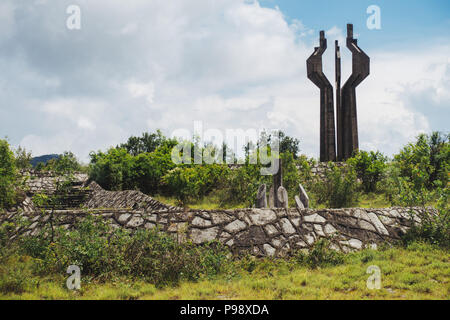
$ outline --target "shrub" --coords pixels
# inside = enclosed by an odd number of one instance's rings
[[[19,169],[28,169],[32,168],[31,161],[32,157],[31,152],[27,152],[26,149],[19,146],[15,153],[15,157],[16,167]]]
[[[101,152],[95,153],[91,152],[90,156],[91,160],[89,174],[91,179],[92,179],[98,183],[104,188],[108,190],[116,190],[114,191],[129,189],[133,186],[131,182],[131,169],[133,165],[133,158],[125,149],[119,148],[111,148],[105,153]]]
[[[330,249],[330,241],[326,239],[321,239],[316,242],[311,250],[307,253],[301,251],[296,255],[296,259],[299,264],[307,266],[314,269],[320,267],[331,266],[335,266],[344,263],[344,254],[336,250]]]
[[[158,132],[150,134],[146,132],[142,134],[142,137],[138,137],[132,136],[128,139],[127,143],[120,145],[120,148],[125,148],[130,155],[136,156],[143,153],[149,153],[153,152],[165,142],[167,141],[167,138],[163,136],[162,132],[159,130],[156,131]]]
[[[289,198],[291,201],[291,203],[294,203],[294,196],[298,194],[299,190],[300,176],[299,172],[296,166],[296,163],[293,156],[290,152],[286,152],[281,154],[280,156],[282,160],[283,174],[283,185],[289,193]]]
[[[395,165],[399,168],[401,176],[408,178],[411,183],[413,183],[416,190],[424,187],[431,190],[437,182],[441,186],[446,186],[448,182],[448,174],[450,166],[450,149],[449,136],[444,136],[438,132],[434,132],[429,136],[424,134],[419,135],[415,143],[410,143],[401,150],[400,153],[394,156]]]
[[[30,282],[30,272],[27,270],[25,265],[18,263],[13,264],[10,262],[7,267],[3,271],[0,267],[0,292],[4,294],[14,293],[15,294],[20,294],[25,292]]]
[[[437,189],[439,196],[437,203],[437,215],[424,208],[424,213],[420,216],[421,222],[417,224],[412,221],[413,225],[403,237],[403,242],[408,245],[409,244],[418,241],[426,242],[435,245],[448,248],[450,247],[450,198],[450,188]]]
[[[80,171],[82,168],[80,164],[77,159],[73,153],[69,151],[65,151],[61,156],[60,154],[57,158],[53,158],[48,160],[44,167],[39,167],[38,170],[42,170],[43,169],[47,171],[52,171],[59,174],[70,174],[77,171]]]
[[[135,156],[128,153],[126,149],[122,148],[110,148],[107,153],[99,152],[90,154],[91,160],[89,171],[90,178],[96,181],[104,188],[108,190],[121,190],[138,189],[145,193],[155,194],[161,191],[161,179],[167,172],[176,166],[171,159],[170,153],[174,142],[171,140],[164,140],[161,146],[151,153],[141,153]]]
[[[190,200],[198,200],[210,193],[213,189],[218,187],[221,179],[226,179],[230,172],[230,170],[226,165],[211,164],[209,165],[199,165],[178,167],[171,170],[165,175],[162,178],[162,183],[170,194],[174,195],[182,204],[186,204]]]
[[[347,163],[352,166],[355,170],[358,178],[362,181],[363,190],[367,193],[376,191],[377,183],[382,179],[383,173],[386,167],[386,163],[387,159],[384,155],[379,152],[373,152],[359,151],[351,158],[347,160]]]
[[[417,179],[415,182],[409,177],[402,176],[400,169],[396,162],[389,164],[385,173],[382,183],[382,189],[388,199],[393,205],[409,207],[416,206],[423,206],[423,207],[433,199],[433,192],[427,189],[425,184]]]
[[[205,276],[213,276],[226,269],[229,261],[227,248],[218,243],[212,243],[208,245],[198,246],[188,242],[180,243],[171,236],[156,229],[150,230],[142,230],[132,233],[121,228],[115,229],[110,226],[100,217],[88,216],[77,223],[71,232],[62,228],[55,228],[53,242],[49,238],[49,226],[41,230],[40,234],[34,237],[24,236],[20,242],[20,249],[22,253],[35,258],[35,272],[39,274],[59,273],[64,272],[68,265],[79,265],[83,275],[103,279],[108,279],[118,276],[128,276],[144,278],[158,286],[175,284],[182,280],[196,280]]]
[[[15,198],[16,194],[15,190],[16,186],[15,186],[17,179],[17,173],[14,155],[12,151],[10,150],[8,142],[4,140],[0,140],[0,208],[6,208],[12,206],[15,202]]]
[[[332,163],[330,163],[330,168],[325,173],[325,180],[318,180],[313,186],[313,191],[317,198],[319,204],[323,203],[332,208],[337,208],[350,207],[356,204],[359,198],[358,187],[356,174],[354,169],[350,166],[339,167]]]
[[[254,205],[256,200],[256,195],[259,187],[262,183],[266,183],[267,187],[270,187],[271,176],[262,176],[260,171],[261,165],[246,164],[236,169],[232,170],[227,178],[223,180],[221,187],[222,190],[221,195],[221,205],[232,204],[239,205],[243,205],[247,207],[250,207]]]

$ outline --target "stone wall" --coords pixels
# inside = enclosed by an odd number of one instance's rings
[[[317,176],[322,179],[324,179],[326,171],[330,169],[330,164],[327,162],[320,162],[311,166],[311,173],[313,176]],[[345,166],[347,164],[344,162],[334,162],[333,164],[338,167],[340,168]],[[300,166],[296,168],[299,170],[301,170]]]
[[[203,244],[216,239],[226,245],[236,254],[248,253],[257,256],[283,256],[299,249],[310,249],[318,239],[325,238],[331,239],[332,248],[346,252],[370,247],[375,249],[379,244],[398,240],[410,227],[413,220],[419,224],[421,209],[415,208],[410,209],[402,208],[370,209],[353,208],[351,209],[327,209],[321,210],[301,209],[246,209],[206,211],[194,210],[183,211],[175,210],[152,211],[123,209],[95,209],[54,211],[57,223],[69,229],[73,227],[76,221],[82,219],[89,214],[101,216],[110,224],[115,227],[125,228],[133,232],[139,228],[151,229],[157,227],[173,236],[180,242],[190,238],[194,244]],[[12,222],[17,217],[28,220],[31,225],[17,232],[36,235],[42,226],[48,221],[49,215],[18,211],[7,214],[0,214],[0,224],[6,221]]]
[[[25,179],[25,190],[27,194],[32,196],[37,193],[43,193],[41,192],[49,193],[53,192],[56,188],[56,184],[58,181],[62,181],[62,178],[56,175],[52,172],[40,172],[32,170],[22,170],[21,174]],[[74,173],[74,183],[77,185],[84,185],[88,180],[88,175],[83,173]]]
[[[161,203],[138,191],[106,191],[94,182],[89,182],[86,175],[78,174],[74,185],[78,187],[87,187],[88,195],[80,207],[68,210],[52,210],[56,219],[56,224],[68,229],[74,228],[76,222],[90,214],[103,217],[113,227],[124,228],[133,232],[140,228],[150,229],[157,228],[172,235],[180,242],[189,239],[196,244],[203,244],[213,240],[219,241],[226,245],[236,254],[248,253],[257,256],[282,256],[300,249],[309,250],[316,241],[322,238],[330,239],[333,248],[344,252],[377,246],[382,243],[397,241],[410,228],[412,223],[419,223],[423,208],[409,208],[364,209],[360,208],[315,210],[294,208],[286,209],[265,209],[205,210],[186,210]],[[0,223],[13,222],[18,218],[29,222],[29,226],[18,229],[17,233],[35,235],[48,221],[51,212],[34,207],[30,197],[39,192],[49,192],[53,190],[56,177],[51,174],[46,173],[35,176],[31,175],[27,182],[29,187],[23,203],[12,211],[0,214]]]
[[[90,189],[90,194],[83,207],[90,208],[102,208],[131,209],[139,209],[147,211],[178,210],[183,210],[177,207],[166,205],[139,191],[135,191],[131,190],[127,191],[107,191],[102,188],[95,182],[92,182],[86,186]]]

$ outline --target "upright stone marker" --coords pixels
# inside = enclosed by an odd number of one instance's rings
[[[273,184],[274,198],[273,196],[274,202],[274,206],[275,208],[279,208],[283,206],[282,205],[279,200],[277,194],[278,190],[282,185],[283,176],[282,171],[282,159],[278,159],[279,163],[279,168],[277,173],[273,175]]]
[[[294,197],[296,204],[297,208],[300,209],[305,209],[304,205],[303,204],[298,195],[295,195],[295,199]]]
[[[273,186],[272,186],[269,191],[269,208],[275,208],[275,202],[274,198],[275,198],[274,190]]]
[[[283,208],[287,209],[288,207],[288,194],[286,189],[282,186],[281,185],[278,189],[277,194],[277,198],[280,205],[279,208]]]
[[[266,189],[266,185],[264,184],[262,184],[259,188],[258,190],[256,204],[256,208],[267,208],[267,204]]]
[[[299,184],[299,188],[300,194],[299,198],[302,203],[303,204],[305,208],[309,208],[309,198],[305,190],[301,184]]]

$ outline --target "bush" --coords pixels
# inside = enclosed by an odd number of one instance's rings
[[[382,179],[384,170],[385,170],[387,158],[379,152],[373,152],[359,151],[351,158],[347,160],[347,163],[355,169],[357,176],[362,182],[363,189],[367,193],[376,191],[377,183]]]
[[[16,163],[16,167],[19,169],[28,169],[32,168],[31,161],[32,157],[31,152],[27,152],[26,149],[19,146],[15,153],[16,153],[15,158]]]
[[[176,166],[171,159],[170,153],[174,142],[171,140],[165,140],[163,144],[151,153],[141,153],[135,156],[128,153],[126,149],[122,148],[110,148],[107,153],[99,152],[90,154],[91,160],[89,171],[90,178],[94,180],[107,190],[129,190],[138,189],[145,193],[155,194],[161,191],[161,179],[167,172]]]
[[[220,188],[222,189],[221,196],[221,205],[231,204],[238,205],[243,205],[247,207],[252,207],[255,203],[258,189],[262,183],[266,183],[267,187],[270,187],[271,176],[262,176],[260,171],[261,165],[246,164],[231,171],[228,177],[224,179]]]
[[[296,166],[296,163],[293,156],[290,152],[286,152],[281,154],[280,156],[282,160],[283,174],[283,185],[286,189],[288,191],[289,197],[291,203],[295,203],[294,200],[295,195],[297,195],[299,191],[300,176],[299,171]]]
[[[50,233],[48,226],[42,230],[37,237],[25,236],[20,240],[20,251],[24,254],[35,258],[35,272],[39,274],[64,273],[69,265],[79,265],[83,275],[105,280],[118,276],[128,276],[144,278],[158,286],[175,284],[182,280],[196,280],[204,276],[214,276],[227,268],[228,263],[228,250],[218,242],[203,246],[198,246],[188,242],[179,243],[171,236],[156,229],[150,230],[139,230],[133,234],[120,228],[115,230],[99,217],[88,216],[76,224],[73,231],[68,231],[61,228],[55,228],[52,242],[47,235]]]
[[[424,134],[419,135],[415,143],[410,143],[402,149],[400,153],[394,156],[394,164],[399,168],[401,176],[409,179],[410,182],[414,184],[414,189],[418,190],[422,188],[432,189],[437,185],[443,187],[448,184],[448,174],[450,167],[450,149],[449,136],[444,136],[438,132],[434,132],[429,136]]]
[[[5,208],[12,206],[15,202],[15,198],[16,194],[15,190],[16,186],[15,185],[17,181],[17,173],[14,155],[12,151],[10,150],[8,142],[4,140],[0,140],[0,209]]]
[[[0,292],[4,294],[14,293],[15,294],[20,294],[26,291],[26,290],[30,285],[30,271],[26,269],[26,265],[13,261],[16,263],[8,263],[6,268],[0,267]],[[14,256],[13,258],[18,259]]]
[[[226,179],[230,172],[230,169],[225,165],[211,164],[209,165],[185,166],[172,169],[167,174],[162,177],[162,184],[170,194],[175,196],[182,204],[186,204],[189,200],[200,200],[206,195],[210,193],[213,189],[217,187],[221,179]]]
[[[359,196],[357,179],[355,170],[350,166],[339,167],[332,163],[330,163],[330,168],[325,173],[325,179],[317,181],[313,186],[313,191],[317,198],[317,202],[320,204],[325,204],[331,208],[337,208],[350,207],[358,203]]]
[[[448,187],[444,189],[438,189],[439,198],[437,202],[437,214],[433,214],[423,207],[424,212],[420,217],[422,222],[418,224],[412,221],[413,225],[404,236],[403,240],[406,245],[418,241],[425,242],[447,248],[450,248],[450,190]]]
[[[330,249],[330,241],[326,239],[321,239],[316,242],[311,250],[307,254],[301,251],[296,255],[296,259],[299,264],[307,266],[314,269],[320,267],[331,266],[335,266],[344,263],[344,254],[336,250]]]

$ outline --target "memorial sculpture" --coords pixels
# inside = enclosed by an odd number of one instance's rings
[[[320,46],[315,48],[314,52],[307,60],[307,76],[320,90],[320,162],[337,161],[344,161],[351,157],[354,151],[358,150],[359,146],[356,99],[356,87],[370,74],[370,59],[357,44],[357,39],[353,39],[353,25],[348,23],[346,44],[348,49],[352,52],[352,74],[341,89],[341,56],[338,41],[335,42],[336,104],[336,109],[337,135],[336,132],[334,118],[333,90],[332,86],[323,72],[322,60],[322,56],[327,47],[327,42],[324,31],[320,31]],[[337,137],[337,149],[336,146],[336,135]]]

